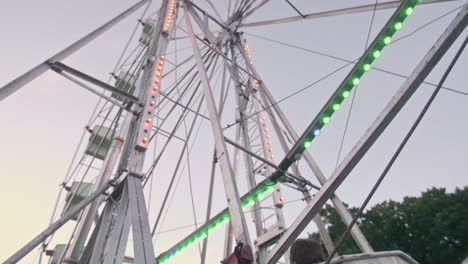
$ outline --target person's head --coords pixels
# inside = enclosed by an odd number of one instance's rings
[[[291,247],[290,252],[290,258],[291,264],[311,264],[318,263],[324,261],[324,259],[320,243],[318,241],[311,239],[297,239]]]

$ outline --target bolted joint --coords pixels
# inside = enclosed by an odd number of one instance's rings
[[[129,171],[128,176],[130,176],[140,179],[144,179],[144,175],[140,173],[132,172],[130,172]]]

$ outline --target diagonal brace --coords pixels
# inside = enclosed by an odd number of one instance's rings
[[[75,69],[64,64],[59,62],[54,62],[56,63],[49,63],[51,69],[59,73],[63,71],[96,85],[106,90],[110,91],[119,95],[133,102],[138,104],[138,98],[134,96],[112,86],[93,77]]]

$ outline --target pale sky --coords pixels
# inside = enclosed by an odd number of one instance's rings
[[[0,134],[0,209],[3,215],[0,222],[0,261],[5,259],[47,227],[59,188],[96,101],[98,97],[53,72],[49,71],[0,103],[0,119],[2,126]],[[431,187],[445,187],[449,191],[468,185],[468,145],[466,115],[468,111],[468,96],[442,89],[425,117],[372,200],[370,205],[390,199],[401,200],[405,196],[416,196]],[[41,1],[11,1],[0,4],[0,31],[2,38],[0,45],[0,88],[7,83],[124,10],[135,2],[130,0],[74,1],[45,0]],[[357,58],[364,50],[372,12],[354,14],[279,25],[245,29],[246,33],[261,36],[349,60]],[[246,34],[255,66],[277,100],[283,98],[313,82],[344,64],[340,61],[263,40]],[[338,190],[338,195],[351,206],[360,205],[435,87],[423,84]],[[372,70],[362,78],[355,100],[341,159],[350,150],[403,82],[402,78]],[[143,8],[63,62],[104,81],[108,78]],[[407,76],[431,47],[455,15],[455,11],[404,39],[387,47],[373,66]],[[351,68],[347,68],[280,104],[297,131],[301,133]],[[212,144],[210,124],[204,121],[190,157],[197,218],[201,223],[205,216]],[[351,100],[347,100],[311,148],[312,153],[327,177],[334,170],[343,131]],[[186,169],[170,210],[159,231],[194,224]],[[446,3],[417,7],[395,39],[410,34],[421,26],[463,5],[467,1],[451,1]],[[169,180],[178,149],[171,149],[162,167],[155,172],[150,212],[152,224]],[[325,1],[293,0],[303,14],[374,3],[366,0],[345,1],[341,0]],[[464,52],[443,86],[467,93],[468,52]],[[268,4],[248,21],[254,21],[293,16],[297,15],[285,2],[276,0]],[[157,235],[155,242],[156,256],[194,230],[190,227]],[[426,80],[432,83],[437,83],[467,33],[466,29]],[[224,227],[214,233],[210,240],[208,263],[219,262],[224,240]],[[196,245],[174,259],[173,263],[199,263]],[[376,11],[371,38],[375,36],[391,14],[392,10]],[[221,181],[217,177],[213,214],[226,207]],[[292,202],[284,207],[287,225],[293,221],[305,203]],[[64,227],[51,242],[49,248],[66,241],[75,222],[71,222]],[[222,118],[223,126],[234,122],[234,107],[232,97]],[[286,202],[300,197],[297,193],[284,187]],[[274,140],[275,161],[279,162],[283,156],[278,142]],[[246,190],[243,169],[241,169],[239,187],[241,194]],[[35,250],[20,263],[33,263],[37,254]],[[312,180],[313,174],[300,163],[304,176]],[[153,15],[161,1],[154,1],[148,13]],[[234,139],[235,129],[226,129],[226,136]],[[188,47],[188,42],[180,41],[179,47]],[[305,232],[315,231],[312,223]],[[180,58],[188,54],[189,50],[181,53]],[[225,3],[218,2],[220,9]]]

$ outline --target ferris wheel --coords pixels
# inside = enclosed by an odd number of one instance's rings
[[[296,14],[287,18],[270,17],[269,0],[235,0],[218,3],[214,1],[164,0],[160,3],[144,0],[136,3],[114,18],[0,89],[0,101],[7,100],[9,96],[45,72],[53,71],[74,85],[82,87],[99,98],[83,132],[62,182],[48,228],[10,257],[3,263],[16,263],[36,248],[40,264],[48,255],[50,263],[164,263],[225,261],[240,248],[246,249],[249,263],[290,263],[288,250],[294,240],[312,227],[319,232],[321,241],[329,256],[327,263],[362,262],[375,257],[386,263],[416,263],[411,257],[399,251],[376,252],[356,223],[360,214],[352,215],[335,192],[421,85],[441,59],[463,33],[468,22],[468,7],[465,2],[448,13],[456,15],[396,91],[380,110],[375,119],[348,153],[341,159],[343,140],[334,170],[327,175],[311,152],[323,134],[333,132],[333,121],[337,115],[347,119],[343,135],[344,140],[351,110],[346,114],[345,108],[352,108],[356,90],[373,71],[399,74],[374,66],[398,40],[399,48],[406,49],[404,39],[418,30],[405,35],[399,33],[421,6],[435,6],[448,1],[432,0],[407,0],[368,4],[317,12],[305,13],[291,1],[285,0],[283,6]],[[367,33],[364,51],[354,60],[311,50],[309,52],[344,62],[341,66],[301,89],[291,89],[288,83],[298,84],[295,71],[304,70],[307,65],[294,65],[282,54],[253,48],[255,40],[300,48],[283,39],[275,40],[253,33],[250,29],[288,25],[292,30],[284,36],[310,34],[292,28],[295,23],[364,12],[372,14],[371,26]],[[141,8],[145,9],[107,82],[93,76],[92,72],[67,64],[63,60]],[[363,253],[332,260],[341,241],[333,241],[319,212],[327,202],[332,204],[347,227],[344,237],[349,233]],[[283,102],[336,74],[342,72],[333,88],[323,92],[324,98],[308,103],[292,106],[292,111],[283,108]],[[263,76],[259,64],[274,70],[269,76],[279,75],[286,83],[275,85]],[[399,148],[362,205],[363,210],[401,150]],[[382,25],[373,25],[374,16],[379,9],[390,13]],[[291,112],[306,124],[305,129],[294,124],[290,118]],[[344,45],[345,40],[331,33],[336,45]],[[280,88],[283,95],[279,101],[272,91]],[[70,228],[58,238],[57,234],[66,223]],[[419,118],[401,146],[405,144],[418,124]],[[436,94],[443,86],[443,81],[436,86]],[[259,57],[269,60],[265,63],[257,62]],[[461,48],[452,63],[461,55]]]

